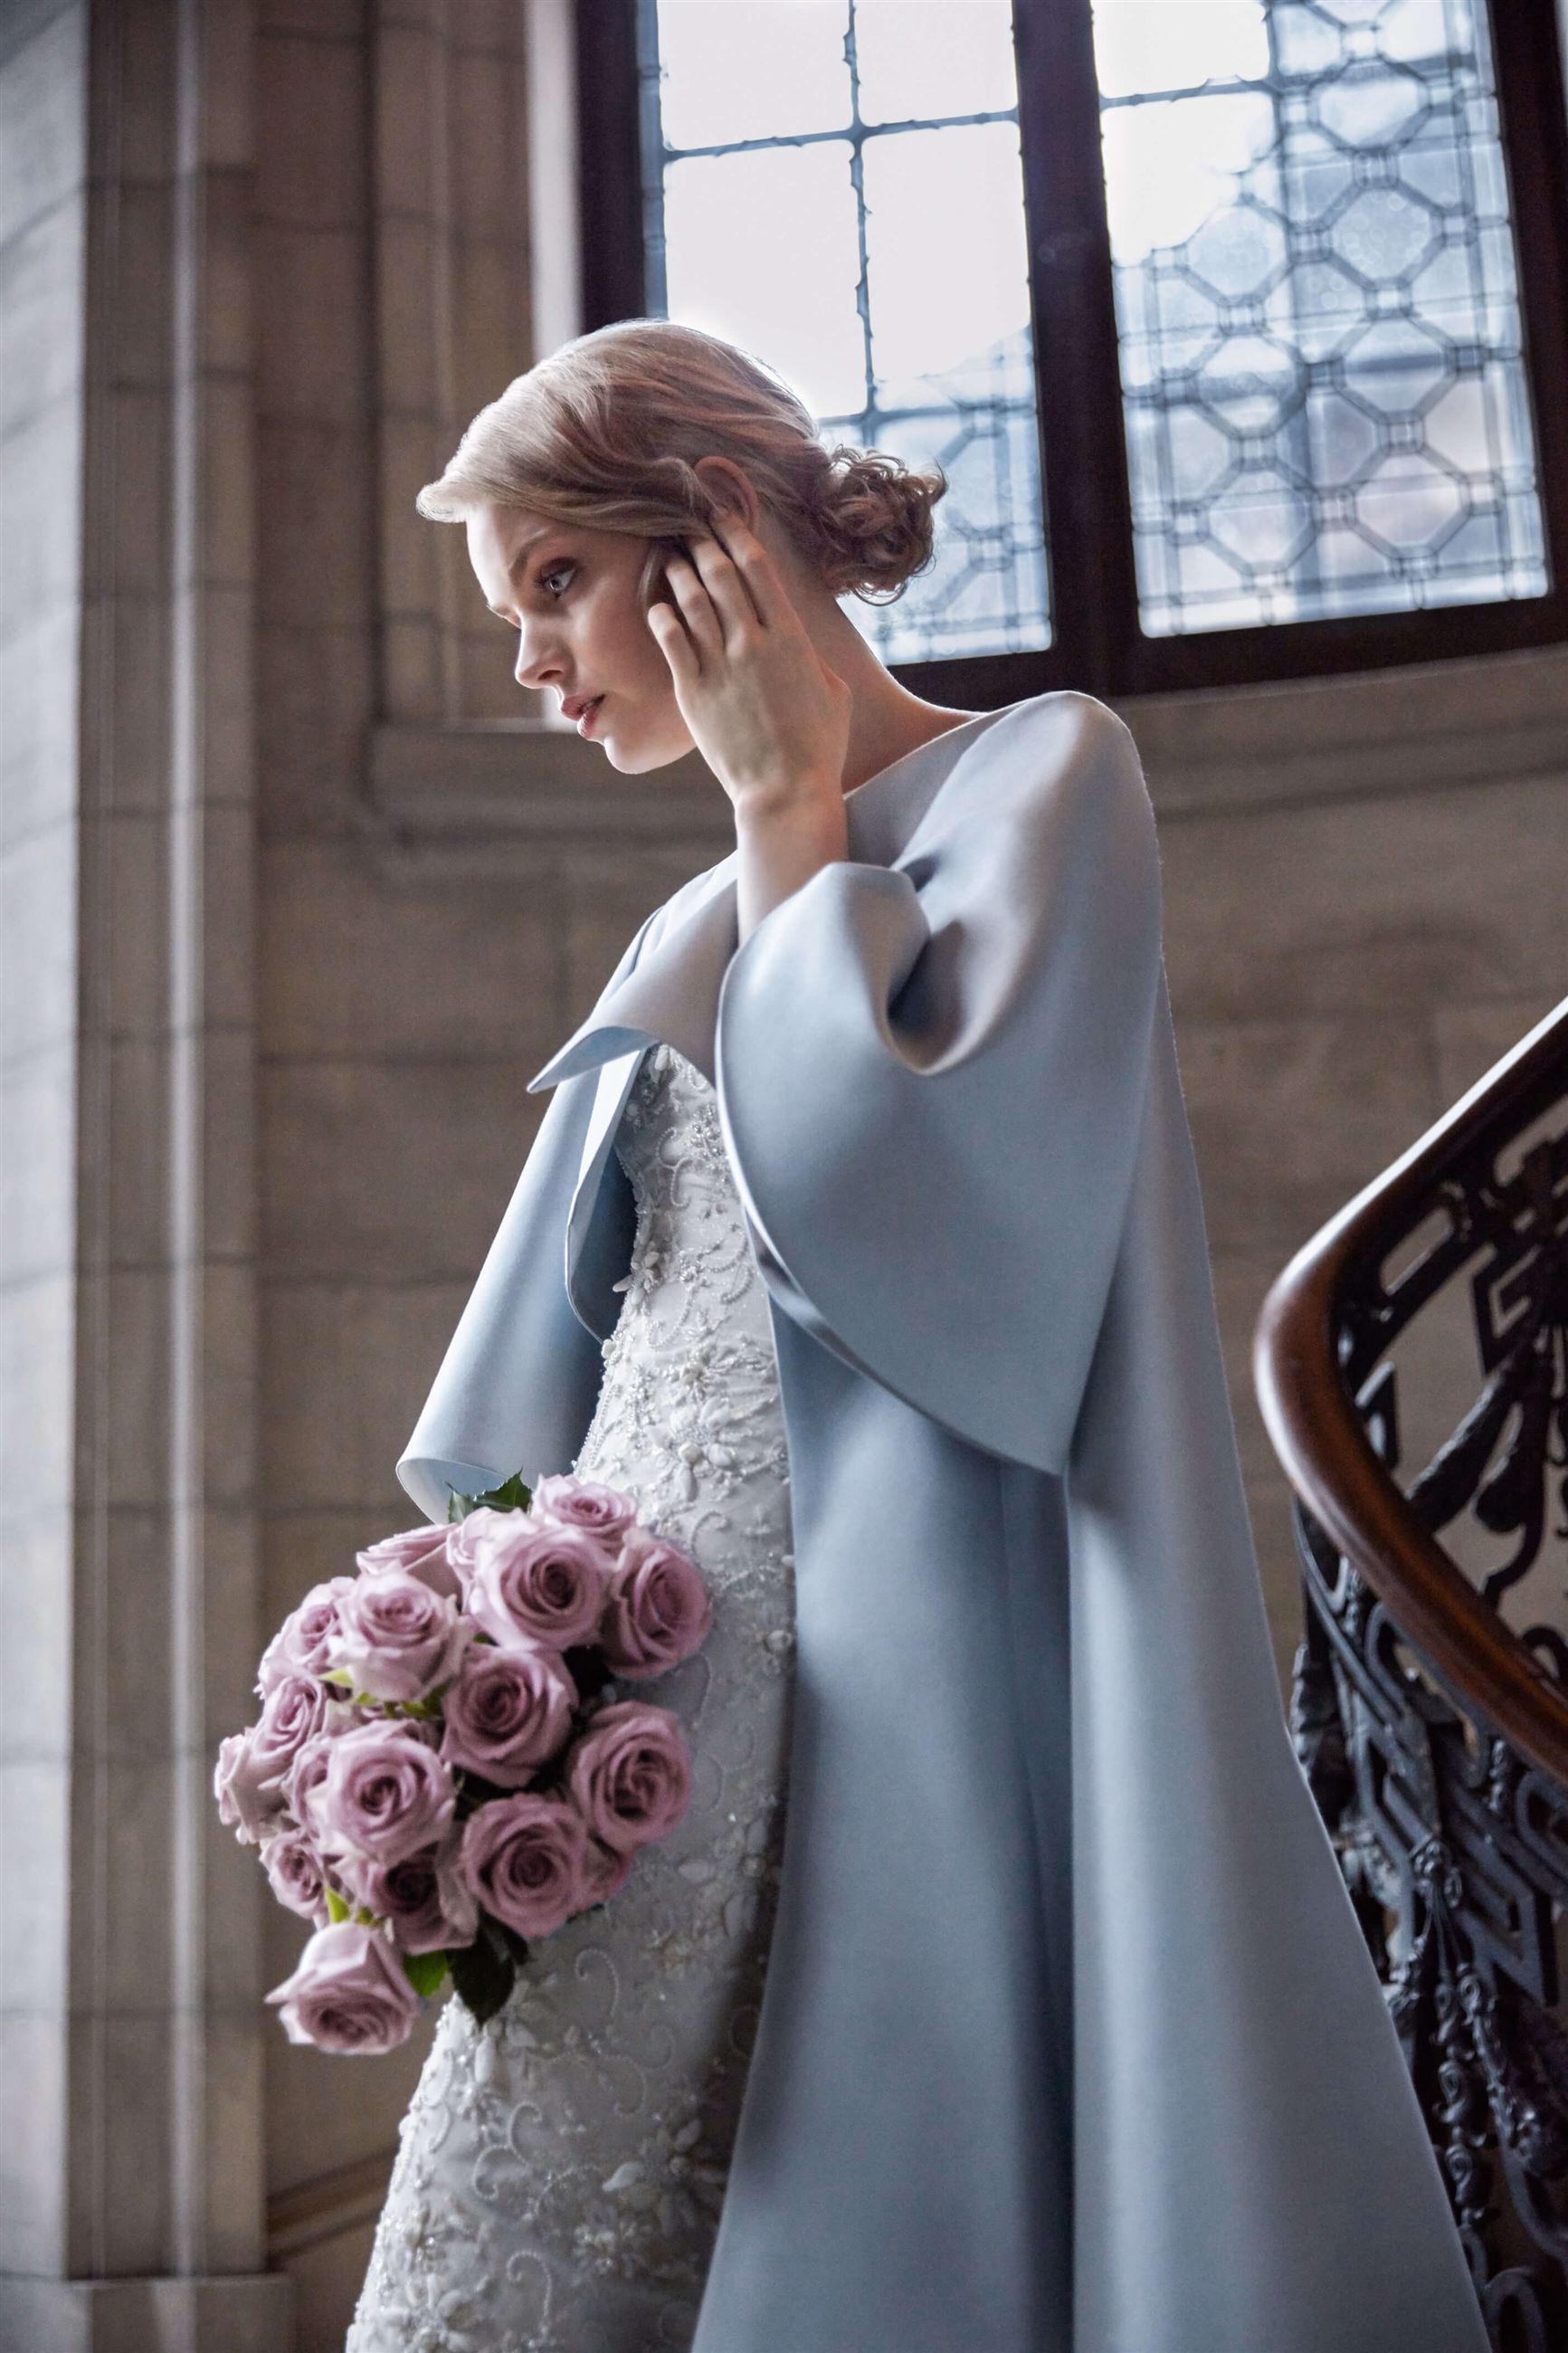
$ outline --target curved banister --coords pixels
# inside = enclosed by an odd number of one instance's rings
[[[1292,1258],[1268,1293],[1254,1334],[1252,1377],[1269,1438],[1299,1497],[1431,1665],[1536,1767],[1568,1788],[1568,1697],[1540,1658],[1516,1635],[1429,1532],[1374,1449],[1360,1417],[1341,1361],[1342,1303],[1357,1282],[1383,1264],[1441,1200],[1453,1166],[1491,1147],[1500,1150],[1553,1101],[1568,1094],[1568,999],[1563,1000],[1394,1163],[1357,1195]]]

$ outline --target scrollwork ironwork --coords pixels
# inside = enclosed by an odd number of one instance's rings
[[[1563,2014],[1560,1939],[1568,1933],[1568,1788],[1535,1769],[1413,1642],[1300,1499],[1295,1510],[1307,1625],[1296,1662],[1290,1719],[1298,1757],[1332,1840],[1387,1995],[1498,2353],[1568,2345],[1568,2031]],[[1568,1683],[1568,1601],[1562,1577],[1568,1502],[1568,1134],[1525,1134],[1553,1111],[1550,1086],[1531,1103],[1510,1103],[1446,1168],[1420,1210],[1398,1233],[1382,1229],[1335,1299],[1336,1359],[1368,1439],[1391,1475],[1400,1477],[1404,1436],[1395,1344],[1446,1284],[1466,1282],[1473,1309],[1480,1385],[1474,1404],[1401,1489],[1425,1528],[1503,1539],[1511,1547],[1502,1562],[1466,1572],[1550,1672]]]

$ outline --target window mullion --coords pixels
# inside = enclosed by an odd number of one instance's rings
[[[1528,366],[1528,386],[1536,438],[1538,477],[1554,604],[1561,613],[1568,586],[1568,322],[1563,290],[1568,282],[1568,130],[1564,121],[1563,54],[1554,14],[1549,6],[1511,6],[1492,2],[1490,22],[1500,116],[1515,240],[1519,295]]]
[[[1036,361],[1057,646],[1066,682],[1101,695],[1123,690],[1138,635],[1138,608],[1116,314],[1101,153],[1090,0],[1015,0],[1015,28]]]

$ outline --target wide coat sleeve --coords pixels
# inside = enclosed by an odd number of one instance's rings
[[[1101,703],[1077,694],[1053,694],[1015,706],[964,752],[891,864],[851,858],[826,865],[762,920],[732,957],[720,994],[714,1054],[727,1143],[764,1278],[782,1309],[839,1356],[964,1440],[1048,1472],[1064,1470],[1115,1262],[1143,1114],[1152,1016],[1162,971],[1160,868],[1152,811],[1131,733]]]

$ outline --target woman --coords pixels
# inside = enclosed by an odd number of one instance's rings
[[[1282,1724],[1220,1360],[1205,1233],[1163,987],[1153,818],[1125,728],[1076,694],[970,714],[923,702],[885,671],[837,599],[896,587],[927,562],[940,484],[869,453],[823,450],[809,414],[770,370],[714,337],[647,320],[584,337],[520,379],[476,420],[421,512],[462,522],[486,602],[517,632],[519,682],[552,691],[622,772],[647,773],[697,745],[733,806],[737,849],[643,924],[589,1018],[531,1083],[558,1090],[402,1463],[403,1483],[437,1517],[449,1493],[567,1467],[626,1487],[703,1562],[717,1606],[704,1652],[649,1692],[687,1723],[699,1798],[605,1911],[553,1937],[489,2029],[449,2004],[410,2114],[350,2351],[655,2353],[1484,2353],[1486,2335],[1383,1995]]]

